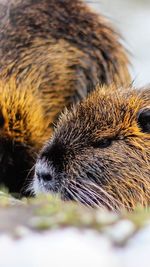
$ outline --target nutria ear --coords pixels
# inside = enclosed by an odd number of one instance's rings
[[[143,132],[150,133],[150,106],[149,108],[145,108],[139,111],[138,116],[138,124],[140,127],[142,131]]]

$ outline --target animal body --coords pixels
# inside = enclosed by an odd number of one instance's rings
[[[122,84],[130,80],[130,76],[128,72],[128,60],[124,49],[119,41],[119,36],[103,16],[96,15],[84,2],[77,0],[0,0],[0,113],[0,120],[1,124],[0,135],[0,184],[7,186],[10,192],[16,192],[20,193],[26,182],[26,178],[29,171],[34,164],[35,157],[42,145],[52,133],[54,123],[65,106],[69,107],[71,103],[75,103],[84,98],[94,88],[97,83],[104,84],[109,84],[113,83]]]

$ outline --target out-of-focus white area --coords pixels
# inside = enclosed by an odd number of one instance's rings
[[[146,84],[150,84],[150,0],[84,0],[87,2],[98,12],[100,12],[108,17],[113,24],[118,28],[124,39],[124,43],[127,48],[131,53],[130,59],[132,66],[131,71],[133,79],[138,87]]]
[[[150,245],[150,225],[149,225],[139,232],[135,237],[130,240],[125,248],[120,249],[116,251],[117,253],[117,259],[122,261],[121,262],[120,267],[149,267],[150,265],[149,257]]]
[[[150,243],[150,226],[145,228],[131,238],[125,247],[120,247],[114,246],[112,240],[114,235],[120,235],[118,236],[124,235],[124,230],[130,232],[131,228],[130,223],[125,222],[123,228],[119,226],[112,230],[112,235],[108,233],[103,234],[92,231],[77,230],[72,228],[65,230],[59,230],[46,232],[41,234],[29,233],[24,237],[18,240],[15,240],[5,235],[0,235],[0,266],[5,267],[63,267],[61,266],[70,267],[93,267],[143,267],[149,267],[150,265],[149,259]]]
[[[111,259],[111,267],[118,267],[115,257],[112,252],[109,240],[103,237],[98,235],[94,232],[86,231],[82,233],[75,229],[71,229],[65,230],[59,230],[45,233],[41,235],[39,234],[31,234],[24,238],[17,241],[12,240],[11,238],[6,236],[0,237],[0,266],[5,267],[78,267],[82,266],[89,267],[95,266],[93,267],[110,267],[110,257]]]

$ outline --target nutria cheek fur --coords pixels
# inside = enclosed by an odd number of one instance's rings
[[[58,117],[63,108],[86,97],[98,82],[109,84],[112,82],[122,84],[130,81],[130,76],[128,72],[128,60],[125,50],[120,43],[118,35],[107,20],[102,16],[97,15],[83,2],[79,0],[35,0],[8,0],[4,1],[0,0],[0,81],[0,113],[5,122],[0,131],[0,137],[12,145],[10,149],[5,156],[5,164],[2,164],[3,174],[0,178],[0,182],[6,184],[11,191],[20,192],[25,180],[26,174],[32,166],[35,157],[42,145],[49,137],[52,132],[53,124]],[[7,158],[13,162],[12,166],[7,167]],[[20,152],[15,146],[19,142]],[[18,159],[16,159],[16,154],[18,154]],[[11,152],[15,150],[15,154]]]
[[[150,103],[150,89],[141,91],[130,88],[121,88],[117,89],[113,86],[105,87],[99,87],[85,100],[79,104],[70,111],[66,111],[62,116],[58,124],[53,137],[45,146],[40,153],[35,169],[35,173],[34,180],[31,186],[34,193],[43,192],[48,192],[59,193],[63,199],[72,199],[87,205],[104,207],[113,210],[119,210],[123,208],[130,210],[135,208],[139,203],[143,206],[148,206],[150,202]]]

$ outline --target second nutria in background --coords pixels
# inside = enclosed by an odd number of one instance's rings
[[[83,2],[79,0],[50,0],[8,0],[0,1],[0,77],[1,81],[0,86],[0,90],[2,94],[0,98],[0,117],[1,123],[0,146],[0,182],[7,186],[11,192],[20,192],[28,172],[33,165],[34,161],[34,156],[39,150],[42,144],[52,132],[53,124],[64,107],[85,97],[94,87],[98,83],[102,83],[109,84],[113,82],[121,84],[130,81],[130,77],[127,66],[128,60],[124,49],[120,43],[118,35],[106,19],[102,16],[97,15]],[[37,105],[37,115],[35,114]]]

